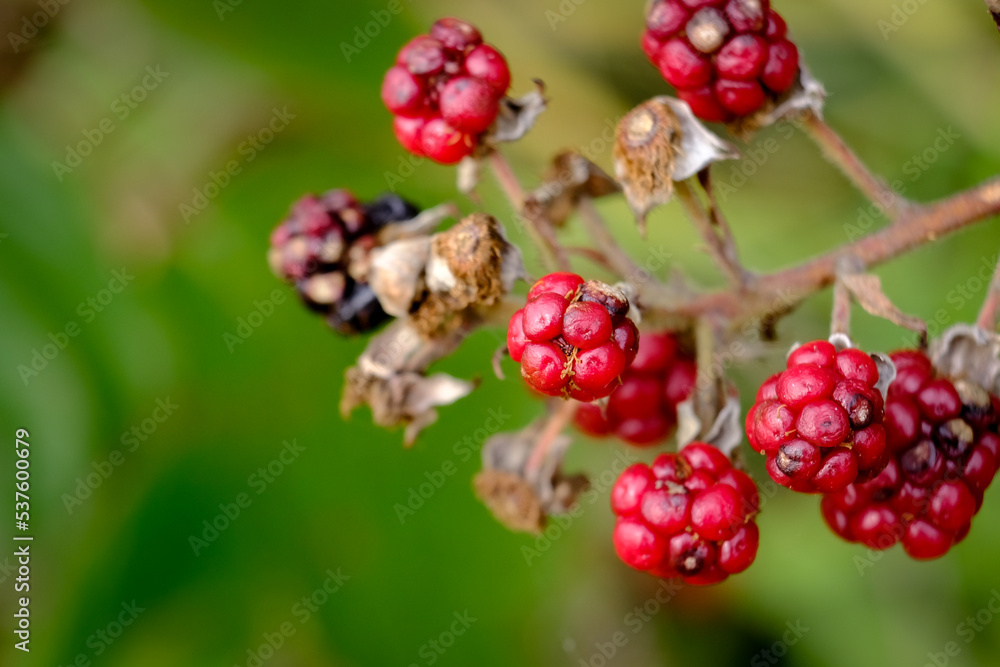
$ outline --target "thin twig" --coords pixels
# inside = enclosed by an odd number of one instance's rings
[[[571,398],[567,400],[558,400],[558,405],[547,416],[545,426],[539,435],[529,458],[525,466],[525,477],[532,480],[542,466],[549,451],[555,443],[558,436],[572,419],[577,408],[577,402]]]
[[[490,164],[497,180],[518,217],[527,222],[523,227],[541,254],[543,263],[549,270],[568,270],[570,266],[568,257],[559,243],[551,226],[540,220],[524,216],[525,192],[515,173],[503,154],[494,149],[489,156]]]
[[[851,304],[851,296],[850,291],[843,280],[841,275],[838,274],[834,284],[833,293],[833,304],[831,318],[831,335],[838,334],[850,335]]]
[[[998,263],[989,286],[987,290],[987,294],[976,321],[977,327],[987,331],[995,331],[1000,315],[1000,260]]]
[[[600,248],[616,273],[625,280],[634,279],[644,271],[634,262],[629,254],[622,249],[608,229],[606,222],[589,197],[583,196],[578,203],[578,212],[585,227],[594,242],[595,247]]]
[[[721,235],[722,249],[728,263],[739,269],[741,280],[741,285],[745,285],[751,278],[752,274],[746,270],[739,258],[738,248],[731,227],[728,222],[717,202],[712,184],[710,170],[706,169],[699,174],[699,180],[708,200],[708,209],[711,220]]]
[[[807,133],[821,148],[825,156],[840,169],[857,188],[871,201],[879,206],[890,219],[894,219],[906,209],[909,202],[896,193],[885,181],[873,174],[832,127],[828,125],[814,113],[805,114],[803,126],[807,129]]]
[[[716,225],[711,216],[688,183],[686,181],[676,183],[675,192],[706,245],[708,252],[719,268],[733,285],[740,287],[746,284],[749,277],[736,260],[730,254],[723,239],[718,233]]]
[[[908,208],[895,223],[871,235],[840,247],[797,266],[760,277],[751,281],[743,292],[721,291],[693,296],[688,299],[677,299],[675,294],[666,292],[647,294],[647,307],[655,307],[673,314],[693,319],[712,312],[728,319],[735,325],[757,317],[786,314],[805,297],[833,283],[839,259],[846,255],[852,255],[869,268],[898,257],[919,246],[1000,213],[1000,177],[994,179],[935,203]]]

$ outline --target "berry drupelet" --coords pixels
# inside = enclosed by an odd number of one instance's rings
[[[693,357],[681,348],[678,338],[671,332],[642,334],[635,359],[622,376],[622,384],[613,391],[605,408],[592,404],[580,405],[575,415],[575,422],[580,429],[593,436],[613,435],[628,443],[639,446],[648,446],[662,441],[670,435],[676,425],[677,417],[677,405],[689,396],[695,384],[697,372]]]
[[[394,66],[385,74],[381,95],[384,104],[394,116],[394,133],[405,149],[418,156],[425,156],[442,164],[454,164],[472,153],[479,141],[479,136],[493,124],[499,112],[499,105],[509,86],[510,72],[504,56],[494,47],[483,43],[481,34],[473,25],[455,18],[443,18],[434,23],[429,34],[416,37],[400,50]]]
[[[529,291],[526,306],[514,314],[510,320],[507,337],[508,350],[513,360],[521,364],[521,374],[530,386],[543,394],[568,397],[587,402],[608,396],[619,385],[622,372],[635,360],[639,339],[637,328],[628,317],[629,301],[619,290],[597,281],[585,281],[574,273],[558,272],[546,276],[535,283]]]
[[[907,554],[916,559],[939,558],[968,534],[972,518],[982,506],[984,493],[1000,466],[1000,401],[972,382],[938,377],[929,359],[920,351],[901,351],[892,355],[898,374],[889,389],[885,423],[888,447],[893,457],[883,472],[870,482],[853,484],[839,492],[826,495],[821,504],[823,516],[833,531],[843,538],[882,551],[901,541]]]
[[[868,354],[851,347],[838,352],[828,341],[813,341],[794,350],[788,358],[786,370],[771,377],[759,389],[755,403],[747,415],[746,431],[751,447],[767,456],[766,469],[774,481],[795,491],[810,493],[837,491],[854,482],[872,479],[886,467],[889,457],[886,445],[886,431],[882,424],[884,415],[884,399],[875,386],[879,378],[878,366]]]
[[[410,220],[418,214],[418,208],[394,195],[386,195],[368,204],[360,203],[348,190],[338,189],[329,191],[321,196],[307,195],[299,199],[292,207],[288,218],[272,232],[268,257],[273,273],[293,285],[307,307],[325,315],[331,327],[343,334],[355,334],[371,330],[389,318],[367,282],[370,251],[379,245],[378,231],[388,224]]]
[[[677,89],[679,97],[688,103],[696,115],[706,121],[727,122],[753,114],[790,89],[796,82],[800,66],[797,47],[786,37],[787,28],[784,21],[770,6],[769,0],[656,0],[649,6],[642,41],[643,51],[668,83]]]
[[[612,490],[611,505],[617,520],[613,535],[616,552],[627,565],[663,578],[682,578],[687,584],[702,585],[717,583],[748,568],[754,562],[760,536],[755,521],[760,502],[756,484],[747,474],[732,467],[729,459],[712,445],[694,441],[677,453],[660,454],[651,466],[636,464],[623,471]]]

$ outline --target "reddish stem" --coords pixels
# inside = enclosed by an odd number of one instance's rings
[[[754,279],[741,292],[719,291],[681,300],[675,299],[672,294],[664,293],[652,305],[672,313],[691,318],[696,318],[710,313],[729,318],[735,325],[760,315],[779,315],[789,311],[807,296],[833,283],[840,258],[852,254],[865,266],[872,267],[897,257],[925,243],[935,240],[1000,212],[1000,177],[994,179],[935,203],[908,207],[893,224],[869,236],[831,251],[821,256],[794,267]]]
[[[1000,318],[1000,260],[998,263],[987,291],[987,294],[976,321],[977,326],[982,329],[988,331],[994,331],[997,326],[998,318]]]
[[[853,184],[871,201],[879,206],[890,219],[894,219],[907,208],[908,202],[889,187],[885,181],[872,173],[833,128],[826,124],[820,117],[813,113],[805,114],[804,124],[807,133],[821,148],[825,156],[844,173]]]
[[[548,415],[546,423],[537,440],[525,467],[525,477],[532,480],[540,469],[550,449],[555,443],[558,436],[573,418],[577,405],[576,400],[568,399],[566,400],[558,400],[559,405]]]

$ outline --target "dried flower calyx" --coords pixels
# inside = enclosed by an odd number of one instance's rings
[[[450,229],[430,237],[404,240],[392,243],[373,253],[370,283],[385,311],[398,317],[410,316],[414,327],[426,336],[441,336],[466,323],[469,316],[482,309],[495,306],[525,273],[520,250],[506,240],[502,226],[492,217],[480,212],[469,216]]]
[[[483,470],[474,478],[474,487],[477,495],[501,523],[515,531],[537,533],[543,531],[548,516],[567,513],[588,483],[584,475],[565,476],[561,471],[561,464],[571,440],[566,435],[546,436],[544,419],[533,423],[522,431],[499,433],[487,440],[482,450]],[[541,437],[555,437],[545,449],[545,455],[538,462],[531,460]]]
[[[669,201],[673,193],[673,183],[692,177],[716,161],[740,157],[735,147],[719,138],[704,127],[695,117],[686,103],[670,97],[660,96],[644,102],[626,114],[618,126],[614,150],[615,175],[622,185],[627,200],[640,226],[644,229],[646,216],[652,209]]]
[[[578,153],[571,151],[566,151],[556,155],[544,176],[542,184],[527,196],[524,207],[524,216],[533,220],[544,220],[549,223],[560,226],[570,217],[583,197],[598,198],[621,191],[618,183],[592,162]]]
[[[454,351],[463,338],[464,332],[458,332],[432,341],[427,339],[414,329],[408,320],[398,320],[371,340],[355,366],[348,369],[345,375],[344,391],[340,406],[341,413],[346,416],[359,406],[368,405],[371,409],[374,423],[383,428],[405,427],[404,441],[407,446],[412,445],[420,431],[436,421],[438,416],[435,408],[451,404],[468,395],[475,388],[475,384],[441,373],[428,376],[426,372],[430,365]]]

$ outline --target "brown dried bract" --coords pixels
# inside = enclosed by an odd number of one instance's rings
[[[474,487],[476,495],[487,507],[499,521],[512,530],[520,532],[540,534],[545,525],[545,515],[542,510],[540,501],[530,484],[517,474],[499,470],[487,469],[477,474],[474,479]]]
[[[426,375],[426,371],[432,363],[450,354],[462,340],[462,331],[442,339],[426,340],[405,320],[398,320],[373,339],[359,358],[357,364],[346,371],[344,390],[340,405],[341,412],[345,417],[358,407],[368,405],[371,409],[374,423],[384,428],[405,427],[404,441],[407,446],[412,445],[420,431],[437,420],[437,407],[451,404],[469,394],[475,388],[475,384],[444,374]]]
[[[651,209],[669,201],[673,192],[673,178],[679,151],[681,147],[681,126],[677,116],[668,104],[654,98],[639,105],[623,117],[617,129],[614,150],[615,173],[622,185],[627,199],[640,226],[644,231],[646,216]]]
[[[572,215],[582,197],[598,198],[619,192],[621,188],[616,181],[594,163],[574,151],[564,151],[555,157],[544,175],[542,184],[526,196],[523,215],[531,220],[542,220],[560,227]]]

